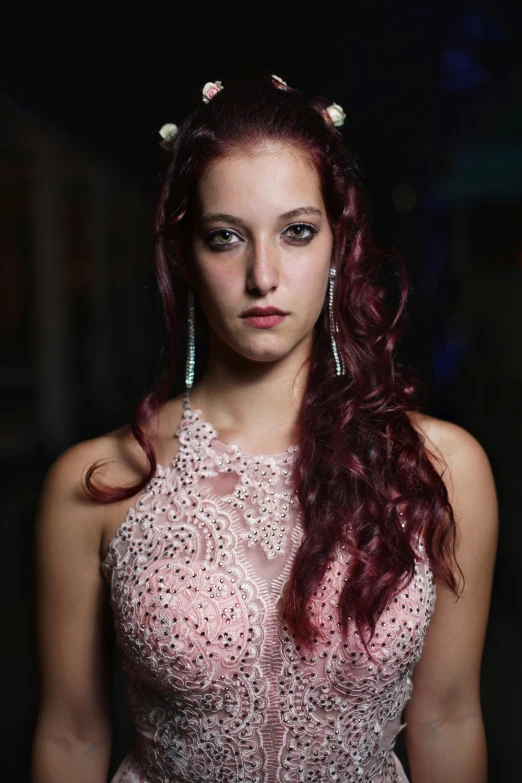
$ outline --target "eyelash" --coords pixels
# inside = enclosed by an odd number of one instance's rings
[[[311,232],[310,236],[302,238],[296,238],[290,239],[290,243],[296,245],[302,245],[310,243],[313,239],[314,235],[318,233],[318,229],[311,224],[299,222],[288,226],[284,229],[283,234],[290,229],[297,227],[302,227],[307,229]],[[236,232],[235,232],[230,229],[216,229],[209,234],[206,239],[207,243],[211,249],[216,250],[220,252],[234,246],[240,243],[236,242],[230,244],[224,243],[222,244],[212,241],[214,237],[225,231],[237,236]]]

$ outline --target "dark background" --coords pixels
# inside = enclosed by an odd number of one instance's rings
[[[383,243],[404,253],[412,281],[411,326],[401,352],[429,381],[427,412],[465,426],[485,447],[494,469],[500,505],[500,541],[482,676],[483,710],[488,739],[491,783],[515,780],[518,764],[517,624],[515,616],[515,576],[518,564],[521,497],[522,377],[522,16],[519,2],[366,2],[284,9],[218,6],[174,12],[170,3],[143,7],[139,13],[94,10],[84,5],[60,13],[48,11],[2,12],[0,35],[0,233],[1,459],[4,604],[1,656],[3,706],[2,765],[12,781],[26,781],[38,695],[32,601],[32,527],[42,479],[52,460],[69,445],[126,423],[135,402],[150,383],[164,338],[152,268],[153,211],[161,162],[158,129],[166,122],[179,122],[198,100],[204,82],[275,72],[291,85],[328,96],[346,109],[345,134],[362,160],[375,213],[375,232]],[[113,770],[129,747],[131,732],[121,693],[121,671],[116,665]]]

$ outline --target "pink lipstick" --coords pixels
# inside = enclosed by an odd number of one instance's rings
[[[270,328],[282,322],[288,313],[286,313],[278,308],[274,307],[270,307],[262,308],[257,306],[247,309],[241,316],[248,324],[257,328]]]

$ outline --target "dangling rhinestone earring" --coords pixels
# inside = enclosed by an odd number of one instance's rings
[[[188,296],[188,318],[187,322],[188,334],[188,343],[186,363],[185,382],[186,388],[192,388],[194,377],[195,355],[195,336],[194,313],[194,294],[193,289],[189,289]]]
[[[345,375],[345,364],[339,354],[335,338],[335,333],[339,331],[338,325],[334,323],[333,307],[334,283],[336,273],[336,269],[332,267],[329,273],[329,290],[328,294],[329,300],[329,321],[330,335],[335,362],[337,375]]]

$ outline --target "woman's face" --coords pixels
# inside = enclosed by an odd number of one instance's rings
[[[259,148],[238,153],[212,162],[201,177],[198,189],[198,209],[193,238],[194,275],[192,281],[210,328],[218,339],[234,351],[250,360],[265,362],[281,359],[296,350],[311,349],[313,329],[324,303],[334,238],[327,217],[317,172],[297,148],[271,143]],[[275,307],[287,314],[274,325],[266,318],[250,321],[243,314],[254,306],[264,308]]]

